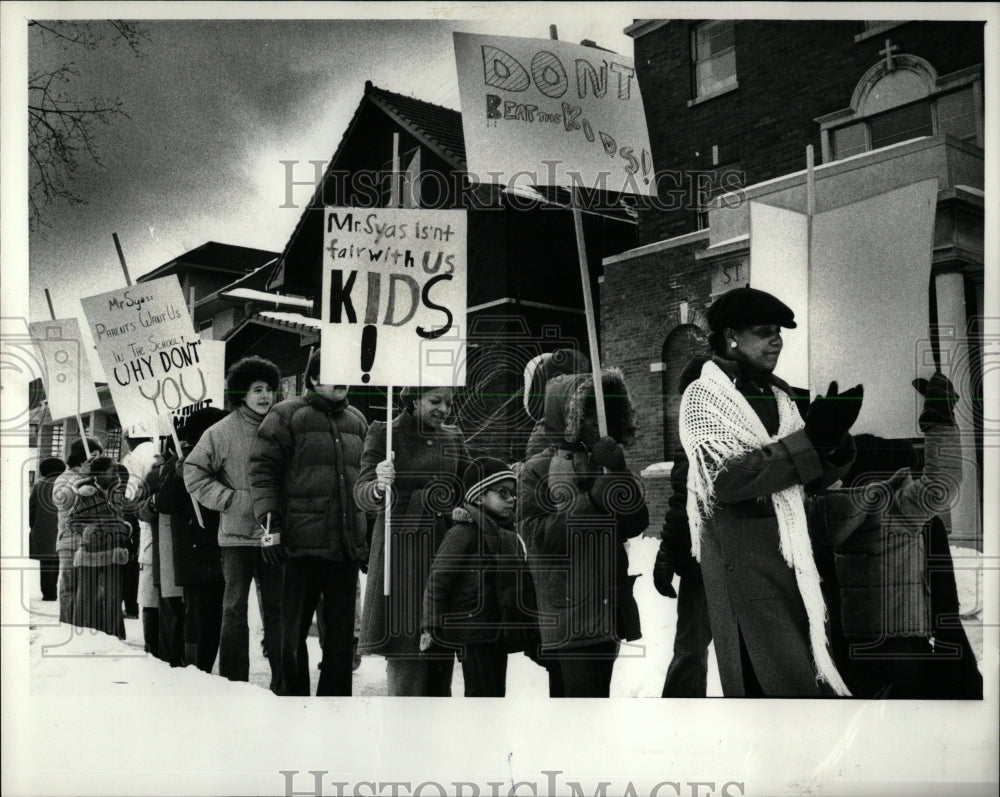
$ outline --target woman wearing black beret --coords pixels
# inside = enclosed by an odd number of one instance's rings
[[[861,408],[861,386],[838,396],[835,383],[811,405],[804,421],[796,408],[789,386],[773,374],[782,349],[782,328],[795,329],[794,312],[774,295],[747,287],[731,291],[719,297],[707,312],[713,356],[702,366],[699,377],[685,390],[680,409],[680,440],[689,461],[687,507],[693,551],[701,566],[724,695],[729,696],[801,697],[850,694],[828,651],[825,627],[826,609],[806,521],[804,484],[819,488],[833,483],[850,468],[854,449],[848,431]]]

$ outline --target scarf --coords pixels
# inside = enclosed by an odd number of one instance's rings
[[[692,553],[700,562],[702,533],[706,521],[711,518],[715,504],[714,481],[729,461],[757,450],[802,429],[804,424],[794,404],[785,391],[773,386],[779,415],[779,429],[772,439],[746,400],[718,365],[710,361],[703,366],[700,378],[692,383],[684,392],[680,410],[680,440],[689,460],[687,513],[691,529]],[[804,506],[805,494],[802,485],[797,484],[771,495],[779,532],[780,552],[787,565],[794,571],[797,585],[807,613],[811,651],[819,680],[828,682],[839,696],[850,695],[829,654],[825,630],[826,608],[820,587],[820,579],[814,562]]]

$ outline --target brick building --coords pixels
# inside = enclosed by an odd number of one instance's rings
[[[981,381],[981,331],[975,322],[983,307],[983,24],[978,22],[886,22],[734,20],[639,20],[625,30],[635,41],[635,60],[659,183],[659,200],[640,210],[637,248],[605,259],[601,299],[603,356],[623,368],[637,397],[641,427],[635,455],[639,468],[672,459],[677,440],[677,378],[688,356],[704,347],[707,330],[703,312],[720,293],[754,280],[748,200],[784,207],[805,206],[807,145],[816,151],[815,187],[829,208],[863,199],[921,179],[936,177],[939,189],[934,231],[928,324],[952,324],[969,344],[954,354],[972,366],[954,377],[970,397]],[[973,488],[981,479],[981,402],[973,402],[966,430],[970,450],[978,452],[966,475],[964,533],[979,540],[979,491]],[[669,486],[650,480],[652,517],[662,517]]]

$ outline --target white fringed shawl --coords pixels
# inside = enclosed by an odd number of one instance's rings
[[[680,411],[680,439],[689,461],[687,488],[687,513],[691,530],[692,552],[700,562],[701,536],[706,520],[711,517],[715,503],[714,481],[729,461],[752,452],[802,429],[804,424],[793,402],[783,390],[773,387],[778,406],[779,426],[777,434],[772,438],[745,398],[718,365],[709,360],[702,369],[701,376],[684,391]],[[820,587],[820,578],[814,562],[804,506],[805,495],[802,485],[794,485],[771,495],[779,529],[780,551],[785,561],[794,571],[798,588],[807,613],[811,648],[818,679],[829,683],[838,695],[850,695],[828,651],[825,629],[826,607]]]

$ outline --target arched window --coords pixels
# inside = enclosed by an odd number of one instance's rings
[[[679,445],[678,419],[680,408],[679,378],[684,368],[693,356],[708,353],[707,335],[698,325],[687,323],[675,327],[668,335],[663,345],[662,354],[663,368],[661,372],[662,383],[664,460],[673,462],[675,450]]]
[[[978,66],[941,77],[929,62],[917,56],[897,52],[899,47],[887,39],[881,59],[864,74],[854,90],[849,108],[819,118],[824,163],[841,159],[918,137],[946,134],[983,146],[982,69]]]

